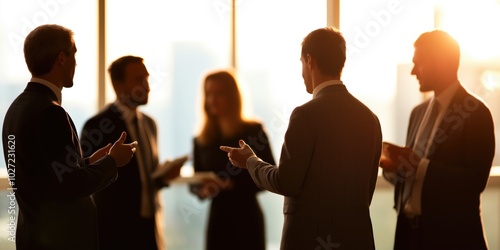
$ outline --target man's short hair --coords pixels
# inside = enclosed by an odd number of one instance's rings
[[[414,44],[415,49],[420,51],[420,53],[424,55],[425,58],[429,59],[433,59],[440,63],[444,63],[450,67],[451,69],[458,70],[460,59],[460,48],[458,42],[448,33],[444,31],[440,30],[435,30],[423,33],[417,39]]]
[[[124,56],[116,60],[112,63],[108,69],[112,83],[115,84],[119,82],[123,82],[125,79],[125,74],[126,66],[132,63],[141,63],[143,62],[143,58],[129,55],[128,56]]]
[[[29,33],[26,38],[24,44],[24,50],[25,60],[29,70],[34,76],[39,76],[44,75],[50,72],[57,58],[61,52],[68,54],[74,46],[73,31],[62,26],[53,24],[48,24],[39,26]]]
[[[301,56],[305,58],[308,53],[315,61],[320,72],[326,75],[333,76],[340,76],[346,60],[346,42],[340,31],[332,27],[325,27],[313,31],[305,37],[302,43],[302,49]]]

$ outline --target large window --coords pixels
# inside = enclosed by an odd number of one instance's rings
[[[15,97],[23,90],[30,78],[30,74],[24,61],[23,46],[26,35],[38,25],[49,23],[60,24],[73,30],[75,42],[78,50],[76,56],[77,64],[73,88],[63,90],[63,104],[65,108],[72,117],[77,127],[90,115],[97,109],[97,68],[96,64],[97,58],[97,1],[79,1],[31,0],[29,1],[0,1],[0,39],[1,43],[0,48],[1,55],[0,60],[1,75],[0,108],[0,114],[3,119],[6,110]]]
[[[380,118],[385,140],[403,144],[406,136],[406,126],[410,110],[414,105],[422,100],[418,90],[418,83],[414,77],[409,74],[412,66],[413,44],[418,35],[433,28],[433,1],[429,0],[419,1],[393,1],[383,0],[371,1],[368,5],[365,1],[358,0],[356,1],[341,1],[341,8],[340,23],[348,44],[347,51],[348,55],[343,75],[343,79],[349,90],[369,106]]]
[[[159,143],[160,161],[191,153],[193,139],[201,125],[202,103],[202,79],[208,71],[236,66],[237,77],[242,89],[246,116],[261,121],[268,133],[274,156],[278,160],[291,111],[312,97],[306,93],[301,73],[300,51],[302,39],[311,31],[326,25],[328,1],[318,0],[235,0],[235,45],[232,41],[232,0],[143,0],[102,0],[86,1],[64,0],[34,0],[12,1],[0,0],[0,113],[0,120],[4,117],[7,107],[24,88],[30,77],[24,61],[22,47],[26,34],[42,23],[57,23],[72,29],[75,33],[77,65],[73,88],[63,90],[63,105],[72,117],[79,132],[87,119],[99,111],[98,98],[104,95],[106,104],[114,101],[115,97],[107,72],[105,82],[98,82],[98,29],[98,2],[105,2],[105,67],[120,56],[131,55],[143,57],[150,74],[150,102],[140,109],[155,118],[159,129]],[[463,61],[459,72],[462,83],[488,103],[496,121],[500,121],[500,37],[496,31],[500,23],[500,3],[496,0],[458,1],[446,0],[353,0],[340,2],[340,28],[348,43],[348,56],[342,79],[350,92],[372,109],[380,119],[385,140],[404,145],[408,120],[411,109],[426,97],[418,92],[418,81],[409,73],[412,67],[413,43],[422,32],[438,27],[446,30],[456,37],[462,47]],[[199,200],[189,192],[187,185],[173,184],[161,192],[164,209],[166,245],[169,250],[203,249],[209,202]],[[377,249],[392,249],[397,214],[393,209],[393,188],[380,177],[371,207],[371,212]],[[283,219],[282,209],[283,197],[263,191],[258,197],[264,212],[268,250],[279,249]],[[490,183],[482,198],[482,209],[489,248],[499,249],[498,181]],[[9,201],[7,190],[3,187],[0,191],[0,249],[14,249],[13,243],[8,240],[9,228]],[[182,170],[186,175],[193,170],[189,161]],[[98,93],[98,84],[105,85],[106,93]],[[5,162],[0,160],[0,172],[5,168]],[[500,165],[500,159],[496,156],[494,165]],[[496,123],[496,134],[500,134],[500,126]],[[500,144],[497,139],[497,156],[500,150]],[[233,66],[232,59],[234,46],[235,61]]]

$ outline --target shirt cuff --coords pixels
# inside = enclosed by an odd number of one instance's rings
[[[254,155],[252,156],[247,159],[246,166],[247,168],[251,166],[255,166],[259,164],[262,160],[258,157]]]

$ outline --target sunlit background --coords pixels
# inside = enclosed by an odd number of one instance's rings
[[[63,105],[71,116],[80,132],[84,122],[115,98],[107,75],[100,75],[112,61],[124,55],[134,55],[143,57],[150,73],[150,102],[142,110],[155,118],[159,128],[159,144],[161,160],[191,153],[193,139],[201,123],[201,86],[204,75],[209,71],[234,67],[244,96],[246,116],[261,121],[267,130],[272,146],[274,157],[278,159],[291,110],[312,98],[306,93],[301,74],[300,51],[302,39],[311,31],[327,25],[328,13],[339,13],[340,28],[348,43],[348,57],[342,79],[351,93],[369,106],[380,118],[385,140],[404,145],[409,114],[412,108],[426,97],[418,92],[418,83],[410,73],[412,65],[413,43],[421,33],[436,28],[446,30],[459,41],[462,51],[462,60],[459,74],[463,85],[487,102],[496,121],[500,120],[500,0],[455,1],[447,0],[358,0],[340,1],[340,8],[332,12],[327,11],[335,0],[236,0],[234,23],[232,0],[105,0],[105,27],[100,27],[98,7],[104,0],[85,1],[69,0],[28,0],[18,1],[0,0],[0,115],[2,119],[10,103],[25,87],[30,78],[24,59],[22,49],[24,38],[36,26],[46,23],[56,23],[73,29],[78,50],[74,88],[63,90]],[[184,250],[203,249],[208,203],[192,196],[184,184],[174,184],[161,192],[164,206],[167,248],[171,250]],[[379,179],[371,207],[371,211],[377,249],[392,249],[396,216],[392,208],[393,190],[384,180]],[[499,237],[500,233],[500,182],[493,176],[482,197],[485,232],[491,249],[500,249]],[[265,218],[268,250],[278,249],[283,221],[281,196],[264,192],[259,197]],[[0,249],[14,249],[14,244],[8,240],[8,191],[3,189],[0,193]],[[185,176],[193,170],[189,161],[183,169]],[[105,37],[99,37],[98,30],[105,28]],[[500,123],[496,122],[496,133],[500,133]],[[496,155],[499,156],[500,147],[497,139]],[[500,161],[497,156],[493,165],[500,166]],[[5,162],[0,160],[0,168],[5,169]]]

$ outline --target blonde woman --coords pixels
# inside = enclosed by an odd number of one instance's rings
[[[256,194],[262,190],[255,185],[248,172],[231,165],[226,154],[219,149],[219,145],[230,145],[237,146],[239,138],[246,138],[253,150],[258,151],[261,158],[274,164],[274,160],[267,137],[260,123],[243,119],[242,114],[242,104],[240,92],[236,80],[229,71],[219,71],[207,75],[204,82],[204,107],[205,121],[200,133],[194,140],[194,168],[196,172],[207,171],[212,171],[223,180],[224,185],[214,185],[214,183],[206,183],[190,187],[192,192],[202,199],[212,198],[206,235],[206,250],[237,249],[242,250],[247,249],[256,250],[265,249],[265,236],[263,215],[257,199]]]

